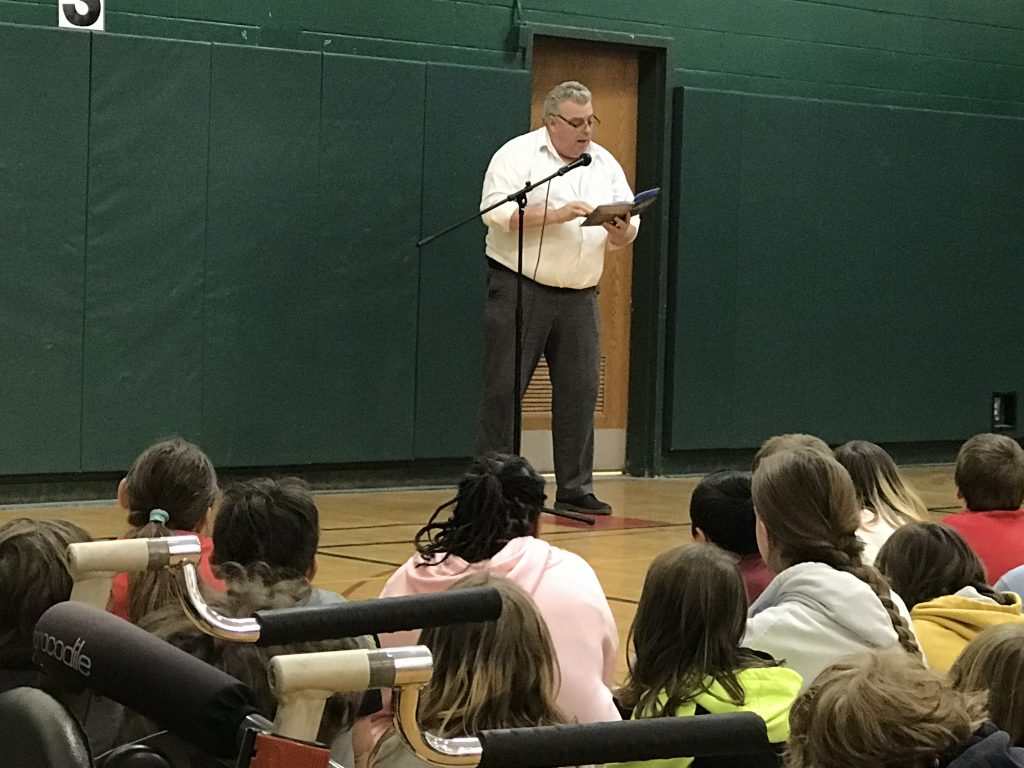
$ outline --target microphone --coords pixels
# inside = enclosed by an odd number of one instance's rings
[[[565,165],[560,169],[558,170],[556,175],[561,176],[578,167],[590,165],[592,162],[591,154],[583,153],[579,155],[577,159]]]
[[[59,684],[70,690],[90,689],[134,710],[211,755],[222,758],[234,758],[238,753],[240,739],[247,727],[270,727],[269,723],[259,716],[253,692],[238,680],[139,628],[105,611],[81,603],[65,602],[52,606],[39,619],[33,635],[33,660]]]

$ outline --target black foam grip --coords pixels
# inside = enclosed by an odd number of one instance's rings
[[[500,616],[502,603],[499,592],[490,586],[423,595],[375,599],[327,606],[257,611],[254,615],[260,626],[258,645],[267,646],[417,629],[450,624],[492,621]]]
[[[657,718],[629,721],[483,731],[479,736],[484,751],[478,768],[554,768],[562,766],[720,755],[750,755],[770,750],[765,722],[755,713],[744,712],[732,714]]]
[[[59,684],[71,690],[91,689],[136,711],[213,756],[231,759],[237,755],[239,726],[247,715],[256,711],[253,695],[249,688],[234,678],[129,623],[102,610],[80,603],[66,602],[50,607],[39,620],[33,636],[34,660]]]

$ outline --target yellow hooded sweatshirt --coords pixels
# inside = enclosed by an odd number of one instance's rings
[[[783,744],[788,740],[790,709],[802,686],[802,677],[792,669],[780,666],[740,670],[737,677],[745,693],[744,705],[736,705],[717,681],[712,682],[707,691],[696,696],[694,700],[684,703],[676,712],[676,717],[693,716],[698,704],[712,714],[734,713],[747,711],[756,713],[765,720],[769,742],[773,744]],[[678,759],[642,761],[608,764],[608,768],[689,768],[694,758],[676,758]],[[658,701],[663,705],[667,698],[663,691]],[[640,719],[635,712],[632,719]]]
[[[1016,594],[1008,591],[1002,594],[1013,598],[1013,604],[1001,605],[977,592],[973,587],[966,587],[953,595],[946,595],[914,606],[911,612],[913,627],[930,668],[938,672],[947,672],[964,647],[984,629],[999,624],[1024,622],[1021,610],[1021,598]]]

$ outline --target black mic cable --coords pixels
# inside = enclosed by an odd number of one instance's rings
[[[550,178],[547,183],[547,189],[545,199],[537,256],[535,267],[532,279],[536,282],[536,277],[540,262],[548,209],[548,203],[550,195],[551,182]],[[563,166],[557,173],[559,177],[578,167],[587,166],[592,163],[592,158],[590,154],[586,153],[581,153],[576,160]]]
[[[540,232],[537,254],[534,271],[532,279],[535,283],[541,256],[548,209],[548,204],[550,195],[551,183],[550,179],[546,185],[546,194],[544,204],[544,210]]]

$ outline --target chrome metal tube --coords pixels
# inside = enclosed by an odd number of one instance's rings
[[[199,578],[195,565],[191,562],[186,561],[179,566],[182,578],[183,588],[178,590],[178,597],[184,611],[190,620],[203,632],[214,637],[235,642],[254,643],[260,638],[260,624],[252,617],[239,619],[222,616],[210,607],[205,600],[200,589]]]
[[[392,705],[396,730],[404,742],[418,757],[435,765],[444,767],[467,766],[474,766],[479,763],[482,755],[482,749],[479,739],[474,737],[444,738],[422,731],[418,721],[418,704],[421,690],[426,682],[419,682],[398,686],[393,689]]]

